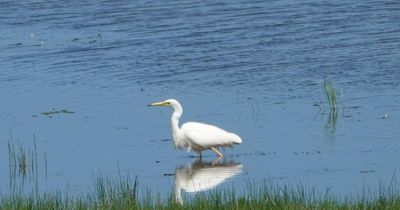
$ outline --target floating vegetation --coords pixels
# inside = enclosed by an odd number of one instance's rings
[[[42,114],[48,116],[56,114],[64,114],[62,113],[67,114],[71,114],[75,113],[75,112],[65,109],[59,110],[55,110],[57,109],[53,108],[52,111],[44,112],[42,112]]]

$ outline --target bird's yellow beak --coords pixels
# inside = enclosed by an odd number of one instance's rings
[[[165,101],[161,102],[157,102],[146,105],[148,106],[168,106],[168,102],[163,102]]]

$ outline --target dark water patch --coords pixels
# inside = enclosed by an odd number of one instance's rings
[[[377,170],[361,170],[360,173],[365,174],[373,173]]]
[[[65,109],[57,110],[54,108],[52,108],[52,111],[44,112],[42,112],[42,115],[51,116],[51,115],[60,114],[71,114],[75,113],[75,112]]]

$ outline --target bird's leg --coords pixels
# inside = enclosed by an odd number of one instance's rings
[[[201,162],[202,158],[202,154],[200,150],[199,152],[199,159]]]
[[[210,147],[214,152],[218,154],[219,157],[223,157],[224,156],[219,150],[214,147]]]
[[[224,157],[220,156],[218,157],[212,162],[212,166],[216,166],[214,165],[218,164],[218,162]]]

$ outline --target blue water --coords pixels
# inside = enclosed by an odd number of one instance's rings
[[[31,149],[35,135],[39,159],[41,190],[69,189],[73,192],[85,190],[91,185],[93,175],[99,172],[116,177],[119,172],[138,176],[142,187],[157,192],[172,192],[178,176],[168,175],[197,162],[193,155],[173,148],[169,120],[171,110],[164,108],[145,107],[149,103],[175,97],[182,103],[184,111],[181,121],[199,121],[217,125],[240,135],[245,143],[225,151],[225,161],[241,167],[232,177],[225,170],[226,179],[216,187],[233,186],[241,190],[248,182],[268,180],[279,185],[298,183],[324,190],[329,187],[333,193],[344,194],[358,192],[366,185],[376,190],[380,184],[388,184],[396,174],[400,152],[399,125],[400,103],[400,3],[393,1],[339,1],[335,2],[261,1],[250,3],[246,1],[189,1],[158,2],[150,1],[48,1],[4,1],[0,3],[0,169],[0,192],[9,192],[8,143],[11,139]],[[323,79],[334,82],[340,108],[334,121],[329,121],[329,110],[319,83]],[[205,165],[209,166],[216,156],[211,152],[207,152]],[[74,112],[43,115],[44,112],[66,110]],[[226,165],[222,163],[218,166],[224,169]]]

